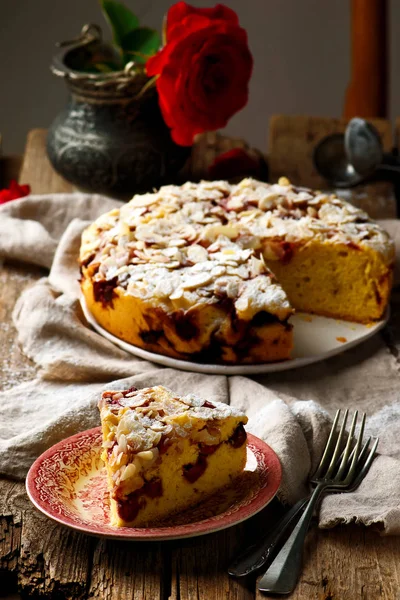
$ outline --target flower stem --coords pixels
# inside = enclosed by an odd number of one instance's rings
[[[142,88],[135,98],[135,99],[139,99],[150,89],[155,85],[156,80],[158,76],[153,76],[155,77],[150,78]]]

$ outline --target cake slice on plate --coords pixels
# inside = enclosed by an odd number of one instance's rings
[[[103,435],[102,459],[106,465],[111,506],[111,524],[118,527],[127,526],[144,526],[195,505],[218,490],[229,484],[243,471],[246,461],[246,433],[244,427],[248,419],[242,412],[223,403],[207,401],[191,394],[181,397],[162,386],[137,389],[104,392],[99,403]]]

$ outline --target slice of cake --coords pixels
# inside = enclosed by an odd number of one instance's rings
[[[102,457],[107,469],[111,506],[111,524],[118,527],[127,526],[144,526],[195,505],[218,490],[229,484],[243,471],[246,461],[246,433],[244,427],[248,419],[242,412],[223,403],[207,401],[191,394],[180,397],[161,385],[139,390],[133,388],[129,390],[104,392],[99,403],[103,435],[103,448]]]

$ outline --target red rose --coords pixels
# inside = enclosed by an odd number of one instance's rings
[[[196,134],[224,127],[232,115],[244,107],[248,99],[248,85],[253,65],[253,59],[248,47],[246,31],[239,26],[237,14],[226,6],[219,4],[213,8],[198,9],[183,2],[179,2],[169,9],[167,17],[166,44],[156,55],[147,61],[146,68],[148,76],[158,76],[156,83],[161,111],[166,124],[170,127],[173,140],[178,144],[185,146],[191,145]]]
[[[4,189],[0,190],[0,205],[10,201],[26,196],[30,193],[30,185],[19,185],[15,180],[11,180],[9,188]]]

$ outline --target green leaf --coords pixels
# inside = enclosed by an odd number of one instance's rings
[[[133,60],[144,63],[148,57],[154,55],[160,47],[161,43],[160,37],[157,31],[151,29],[146,27],[141,27],[132,31],[125,36],[122,41],[121,46],[124,52],[127,62]]]
[[[103,12],[106,19],[109,23],[112,29],[114,42],[121,47],[123,38],[139,26],[139,20],[124,4],[111,0],[100,0]]]

